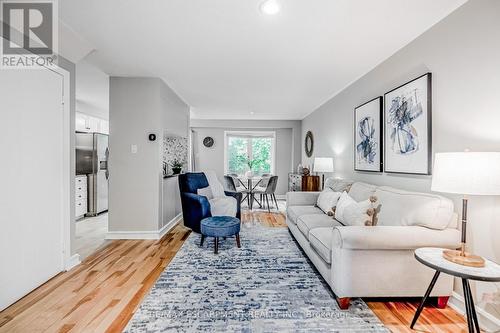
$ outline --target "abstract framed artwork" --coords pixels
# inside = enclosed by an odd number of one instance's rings
[[[399,173],[423,175],[431,175],[432,141],[432,86],[432,73],[427,73],[392,90],[384,95],[385,110],[384,115],[384,171],[388,173]]]
[[[355,150],[354,154],[355,158],[355,165],[354,169],[357,171],[382,172],[382,127],[382,108],[383,106],[382,97],[380,96],[365,103],[355,108],[355,114],[354,118],[355,127],[354,131],[355,135]]]

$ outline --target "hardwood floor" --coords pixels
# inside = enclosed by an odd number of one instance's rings
[[[112,242],[96,253],[86,258],[82,264],[67,272],[61,273],[19,301],[0,313],[0,332],[121,332],[147,293],[191,232],[182,226],[178,225],[160,241],[146,240],[120,240]],[[442,310],[432,307],[425,307],[415,331],[408,328],[417,304],[413,302],[375,302],[371,301],[367,304],[392,332],[466,332],[467,327],[462,316],[449,308]],[[242,215],[243,227],[250,223],[261,223],[270,227],[286,227],[284,215],[279,213],[267,213],[267,211],[244,211]]]

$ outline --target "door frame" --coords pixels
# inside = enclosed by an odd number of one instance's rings
[[[75,182],[74,178],[75,170],[75,156],[74,152],[75,148],[74,138],[72,141],[72,132],[74,136],[74,124],[72,127],[72,120],[74,120],[74,116],[71,111],[71,73],[57,64],[51,67],[43,66],[46,69],[28,69],[31,70],[49,70],[62,77],[62,100],[61,102],[63,138],[62,146],[63,154],[62,159],[63,167],[61,192],[63,200],[60,215],[62,225],[60,239],[62,245],[61,262],[60,266],[61,272],[66,271],[79,264],[80,260],[78,254],[72,255],[71,250],[72,235],[71,228],[75,223],[74,211],[75,201],[75,196],[74,192]]]
[[[62,229],[61,241],[63,250],[62,257],[62,271],[66,271],[79,264],[80,262],[78,253],[72,256],[71,251],[72,234],[71,229],[75,224],[75,218],[74,214],[75,204],[75,193],[74,195],[75,182],[74,178],[75,172],[75,156],[74,152],[75,148],[74,138],[72,139],[74,135],[74,115],[71,110],[71,75],[69,71],[59,66],[49,69],[62,76],[63,82],[62,111],[63,133],[63,181],[62,196],[63,200],[61,213]]]

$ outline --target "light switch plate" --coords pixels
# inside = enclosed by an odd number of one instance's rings
[[[137,145],[131,145],[131,153],[136,154],[138,152],[138,148]]]

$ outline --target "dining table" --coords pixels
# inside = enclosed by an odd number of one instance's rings
[[[246,193],[246,197],[242,200],[248,199],[248,206],[251,211],[253,208],[253,202],[255,201],[261,207],[263,206],[262,205],[260,201],[255,197],[255,191],[258,185],[262,182],[263,178],[262,176],[255,176],[249,177],[242,175],[244,176],[239,176],[238,179],[240,183],[245,189],[244,193]]]

